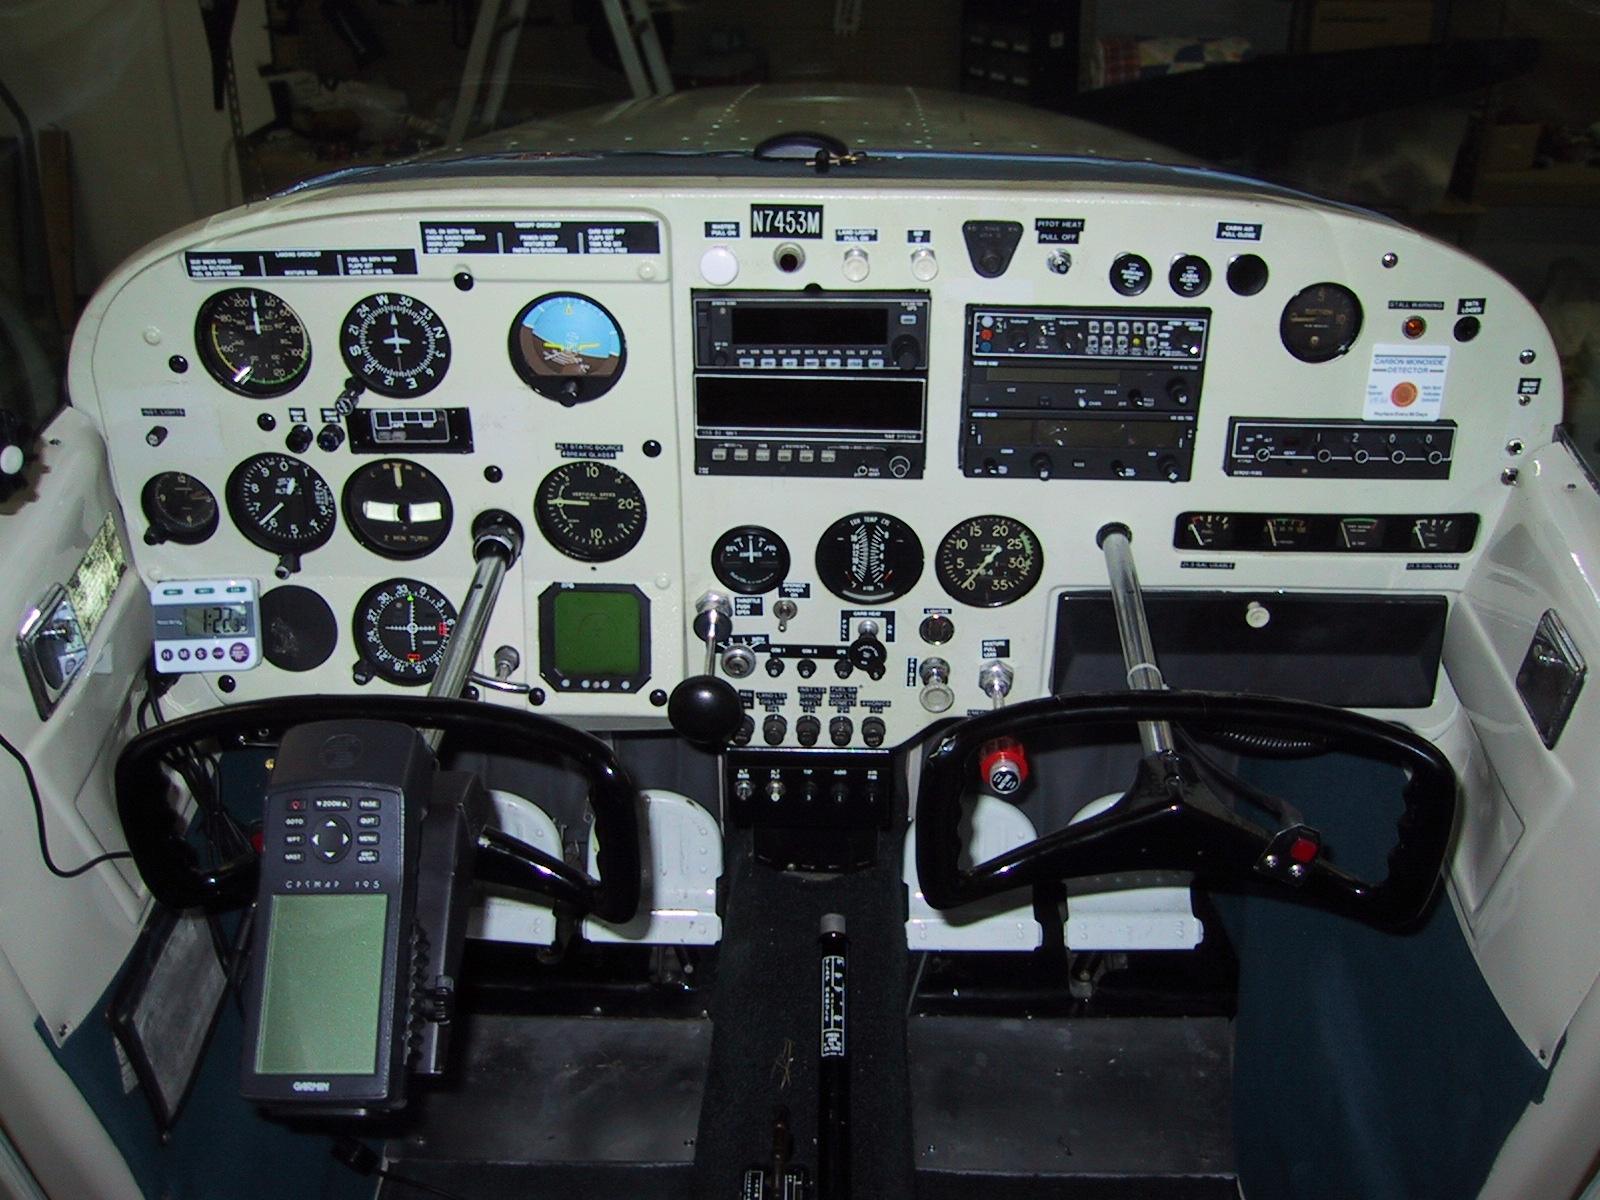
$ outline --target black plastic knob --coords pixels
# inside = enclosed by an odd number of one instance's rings
[[[719,750],[735,737],[745,716],[742,704],[736,691],[727,681],[706,675],[687,677],[673,689],[667,707],[669,720],[676,731],[692,743],[710,749]]]
[[[847,651],[850,662],[857,668],[865,671],[874,678],[879,678],[884,671],[887,657],[887,652],[884,645],[877,637],[861,636],[851,643]]]
[[[762,738],[768,746],[776,746],[782,743],[787,732],[787,720],[779,714],[770,714],[762,721]]]
[[[289,452],[296,454],[303,454],[312,444],[314,435],[309,425],[297,423],[290,430],[285,439],[285,445]]]
[[[915,370],[920,366],[921,356],[921,348],[917,339],[909,335],[902,335],[894,340],[891,346],[891,354],[897,366],[902,370]]]
[[[1172,378],[1167,384],[1166,389],[1170,400],[1175,404],[1181,406],[1189,405],[1192,395],[1188,382],[1180,378]]]
[[[854,732],[853,723],[849,717],[841,715],[833,718],[829,724],[829,732],[830,740],[836,747],[843,747],[849,744]]]
[[[821,724],[818,717],[808,714],[797,719],[795,726],[796,739],[802,747],[810,747],[816,745],[821,733]]]
[[[336,451],[343,444],[345,437],[343,429],[337,425],[330,423],[324,425],[317,435],[316,441],[319,448],[326,452]]]
[[[1041,480],[1049,480],[1053,474],[1053,461],[1048,454],[1041,452],[1033,455],[1030,461],[1030,466],[1034,474]]]

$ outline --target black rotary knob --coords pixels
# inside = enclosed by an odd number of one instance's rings
[[[899,369],[908,371],[917,369],[921,363],[921,346],[917,339],[909,335],[901,335],[894,340],[891,346],[891,354]]]
[[[309,425],[297,422],[286,436],[285,445],[289,452],[296,454],[304,454],[312,444],[314,435]]]

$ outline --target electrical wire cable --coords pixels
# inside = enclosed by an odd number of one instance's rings
[[[62,868],[55,861],[50,851],[44,806],[35,775],[28,760],[4,735],[0,735],[0,745],[18,764],[22,771],[29,790],[34,812],[39,847],[42,860],[49,871],[58,878],[71,880],[104,863],[133,857],[127,850],[106,852],[72,868]]]

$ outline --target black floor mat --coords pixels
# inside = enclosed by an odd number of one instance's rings
[[[852,1194],[864,1197],[911,1197],[913,1184],[905,1015],[910,977],[904,928],[905,902],[898,844],[885,840],[876,868],[837,876],[807,877],[781,873],[752,861],[748,831],[730,831],[728,850],[732,873],[714,1005],[712,1053],[696,1147],[694,1194],[697,1200],[736,1200],[744,1169],[770,1154],[773,1110],[778,1105],[788,1106],[795,1143],[794,1160],[814,1170],[816,1159],[819,958],[816,939],[821,916],[834,911],[846,916],[849,940],[848,1040],[851,1060]]]

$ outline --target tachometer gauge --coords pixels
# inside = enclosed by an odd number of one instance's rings
[[[711,561],[716,578],[726,587],[741,594],[757,595],[771,590],[784,580],[788,573],[791,561],[788,548],[781,538],[771,530],[761,526],[743,525],[729,530],[718,538],[712,550]]]
[[[242,461],[231,474],[226,489],[228,511],[243,535],[259,547],[281,555],[278,573],[281,578],[299,569],[299,556],[328,542],[336,523],[336,505],[333,493],[322,476],[302,460],[280,453],[263,453]]]
[[[1341,356],[1349,350],[1361,331],[1363,315],[1360,301],[1350,289],[1340,284],[1325,282],[1306,287],[1289,300],[1282,313],[1280,321],[1280,336],[1284,346],[1297,359],[1309,363],[1322,363]]]
[[[257,288],[234,288],[214,294],[202,304],[197,318],[195,337],[199,357],[209,373],[223,386],[239,394],[259,398],[277,396],[294,389],[306,375],[311,359],[311,344],[305,327],[291,308],[276,294]]]
[[[144,541],[152,545],[167,541],[188,545],[204,542],[214,533],[218,525],[219,510],[215,496],[201,480],[182,472],[168,471],[156,475],[146,482],[141,493],[141,504],[149,525]]]
[[[950,530],[940,542],[936,556],[936,575],[943,589],[956,600],[978,607],[999,607],[1013,602],[1028,594],[1042,576],[1043,558],[1038,539],[1031,529],[1015,519],[993,514],[966,519]]]
[[[539,529],[553,546],[565,555],[583,561],[607,561],[618,558],[633,548],[641,538],[646,524],[646,506],[641,491],[629,476],[607,463],[581,460],[562,464],[544,477],[535,495],[535,516]]]
[[[520,311],[510,330],[509,348],[512,365],[520,377],[541,395],[568,405],[592,400],[609,391],[622,374],[626,359],[621,327],[604,307],[583,295],[556,292],[534,300]]]
[[[924,550],[914,530],[900,519],[885,513],[865,512],[842,517],[825,530],[816,547],[816,563],[819,579],[833,594],[860,603],[874,604],[894,599],[908,592],[920,578],[924,563]]]
[[[441,592],[417,580],[397,578],[376,585],[363,593],[354,615],[354,639],[361,657],[357,667],[358,676],[363,670],[397,684],[411,687],[428,683],[437,671],[458,616],[455,608]]]
[[[428,554],[442,544],[451,529],[453,508],[449,494],[443,483],[427,468],[405,459],[385,459],[366,464],[350,476],[343,491],[343,511],[353,536],[364,546],[382,556],[395,559],[413,559]]]
[[[450,362],[450,340],[444,324],[429,306],[410,296],[396,293],[381,293],[366,297],[353,307],[344,319],[341,353],[352,374],[372,390],[390,398],[425,394],[441,381]]]

